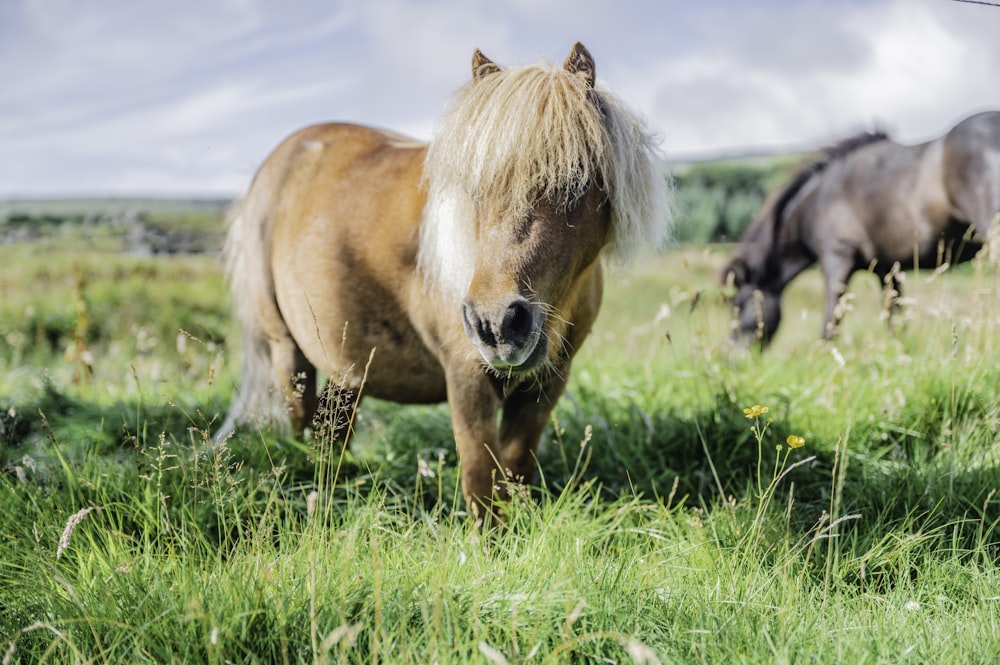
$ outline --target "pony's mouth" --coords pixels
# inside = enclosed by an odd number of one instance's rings
[[[477,345],[479,352],[492,371],[502,375],[521,374],[528,374],[533,372],[545,363],[547,356],[547,342],[544,336],[539,333],[529,351],[523,348],[512,354],[503,353],[502,350],[485,349]]]

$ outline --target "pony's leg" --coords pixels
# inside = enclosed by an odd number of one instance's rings
[[[501,404],[494,389],[482,379],[479,368],[468,368],[465,373],[454,367],[448,372],[448,392],[454,436],[461,467],[461,488],[469,510],[477,520],[481,518],[486,526],[501,518],[493,506],[495,488],[502,477],[497,437],[497,415]]]
[[[269,340],[272,361],[276,379],[281,387],[289,406],[289,420],[295,434],[301,435],[307,425],[311,424],[317,409],[316,379],[317,375],[316,368],[307,360],[301,350],[290,336]]]
[[[541,389],[536,385],[527,390],[520,390],[508,397],[504,404],[499,434],[500,464],[508,480],[522,484],[530,482],[535,473],[537,448],[541,436],[548,424],[550,415],[555,403],[564,390],[565,382],[559,382],[555,385],[550,384]],[[568,375],[568,368],[563,371],[563,375]]]
[[[347,441],[349,436],[354,415],[360,402],[360,398],[357,391],[339,384],[332,380],[327,380],[326,385],[319,397],[317,406],[312,422],[314,436],[332,441]]]
[[[516,390],[501,403],[494,388],[477,376],[475,381],[449,377],[448,391],[457,450],[460,458],[462,490],[470,510],[487,525],[503,520],[503,514],[494,506],[494,501],[509,499],[508,481],[523,483],[530,481],[535,472],[535,455],[540,437],[546,426],[554,404],[564,390],[565,382],[560,380],[544,384],[541,388],[536,384],[530,389]],[[497,426],[497,412],[503,407],[499,433]]]

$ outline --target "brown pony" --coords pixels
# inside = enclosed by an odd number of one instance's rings
[[[475,515],[505,493],[503,480],[530,480],[538,441],[567,382],[571,361],[591,329],[602,299],[602,256],[625,260],[637,246],[659,244],[669,229],[668,185],[655,142],[641,121],[595,79],[594,59],[577,43],[562,68],[540,65],[504,70],[476,50],[472,62],[472,79],[456,92],[429,146],[382,129],[346,124],[313,125],[290,136],[267,158],[233,215],[226,245],[235,315],[243,331],[244,368],[241,388],[219,433],[224,438],[236,423],[259,414],[289,419],[296,433],[313,424],[320,398],[316,394],[317,369],[329,377],[323,400],[349,413],[363,394],[403,403],[449,402],[461,471],[462,492]],[[345,420],[336,434],[346,436]]]
[[[897,276],[900,269],[939,267],[971,259],[986,240],[993,219],[1000,211],[1000,112],[984,112],[964,120],[941,138],[917,145],[899,145],[882,133],[862,134],[826,150],[822,158],[800,170],[788,185],[769,197],[720,275],[720,281],[735,286],[735,338],[765,345],[775,334],[781,319],[780,296],[786,285],[807,267],[819,262],[826,283],[824,337],[832,337],[840,320],[837,305],[853,272],[868,269],[898,298],[900,286]]]

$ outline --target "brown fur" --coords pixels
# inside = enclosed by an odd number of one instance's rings
[[[970,259],[985,240],[993,220],[1000,211],[1000,112],[985,112],[966,119],[939,139],[910,147],[893,142],[883,133],[863,134],[825,150],[823,158],[801,169],[787,185],[770,197],[744,235],[739,246],[720,275],[720,281],[735,286],[735,336],[745,341],[757,340],[766,344],[776,331],[781,319],[780,298],[784,287],[802,271],[818,261],[827,284],[823,336],[832,337],[839,321],[837,305],[853,272],[869,269],[898,297],[900,285],[896,276],[900,269],[929,268]]]
[[[356,125],[328,124],[308,127],[287,138],[263,164],[231,222],[227,251],[236,315],[244,331],[244,378],[221,434],[249,416],[286,413],[295,432],[308,427],[317,411],[316,368],[331,378],[340,409],[353,409],[361,394],[406,403],[449,402],[462,472],[462,490],[474,512],[491,511],[494,496],[504,496],[503,481],[531,479],[536,446],[568,378],[572,357],[584,341],[599,310],[602,290],[601,255],[606,249],[624,254],[635,245],[661,239],[670,223],[665,174],[658,170],[657,150],[641,125],[611,94],[597,87],[591,55],[578,43],[563,68],[533,67],[505,71],[475,51],[472,80],[455,99],[430,147],[385,131]]]

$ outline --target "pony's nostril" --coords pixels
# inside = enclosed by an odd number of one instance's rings
[[[468,302],[462,303],[462,313],[463,323],[467,334],[470,338],[474,337],[479,339],[485,345],[489,347],[497,347],[497,340],[491,328],[489,321],[478,316],[472,306]]]
[[[529,304],[524,301],[517,301],[508,306],[504,316],[501,331],[503,338],[509,343],[520,346],[531,334],[533,323],[533,317]]]

